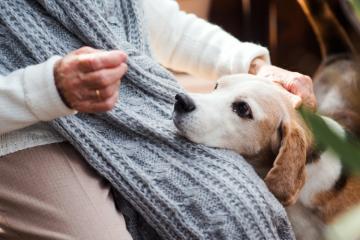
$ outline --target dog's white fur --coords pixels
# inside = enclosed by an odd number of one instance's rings
[[[307,179],[300,193],[299,199],[304,206],[312,208],[313,206],[312,201],[318,193],[330,190],[334,185],[338,179],[341,173],[342,167],[341,163],[339,159],[335,154],[330,151],[326,151],[320,156],[320,160],[317,162],[309,164],[308,163],[306,167]]]

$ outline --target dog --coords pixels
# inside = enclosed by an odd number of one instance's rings
[[[281,87],[269,81],[253,75],[244,74],[223,77],[218,80],[214,91],[206,94],[177,94],[173,114],[173,121],[180,135],[194,142],[212,147],[230,149],[242,155],[254,168],[259,176],[263,178],[268,188],[281,203],[286,207],[299,203],[304,206],[303,210],[288,211],[290,220],[296,227],[298,217],[306,211],[314,216],[316,225],[310,224],[311,228],[322,228],[321,224],[329,224],[338,216],[353,206],[360,203],[360,178],[348,175],[339,158],[328,149],[321,151],[316,148],[313,135],[298,113],[291,104],[288,93]],[[346,132],[342,126],[330,118],[321,117],[339,136],[346,137]]]

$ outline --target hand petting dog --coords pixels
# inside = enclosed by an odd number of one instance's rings
[[[298,108],[303,105],[310,110],[315,112],[317,108],[317,103],[315,95],[313,89],[313,83],[310,77],[297,72],[293,72],[272,65],[268,65],[262,58],[257,58],[252,61],[250,68],[249,73],[259,76],[272,81],[279,84],[283,87],[290,93],[289,96],[292,103],[295,108]]]

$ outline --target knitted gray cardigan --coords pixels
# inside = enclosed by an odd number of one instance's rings
[[[6,74],[26,66],[42,62],[54,55],[63,55],[86,44],[101,49],[124,49],[129,55],[129,70],[121,86],[118,104],[113,111],[102,114],[80,114],[55,120],[49,124],[64,136],[83,155],[90,165],[113,185],[115,196],[115,200],[126,219],[128,228],[134,239],[175,239],[179,240],[204,239],[293,239],[292,231],[283,208],[269,192],[264,184],[244,160],[236,154],[229,151],[209,148],[194,144],[176,135],[171,119],[172,106],[174,95],[182,90],[171,75],[151,58],[146,36],[142,23],[141,2],[132,0],[0,0],[0,74]]]

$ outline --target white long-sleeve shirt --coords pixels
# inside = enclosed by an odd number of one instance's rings
[[[217,26],[211,24],[193,15],[180,11],[177,2],[168,0],[144,0],[143,4],[146,22],[149,34],[150,47],[156,60],[166,67],[208,79],[215,79],[223,75],[248,72],[251,61],[255,58],[262,57],[268,62],[270,62],[268,50],[256,44],[240,42]],[[40,123],[76,113],[75,111],[66,107],[59,96],[54,82],[53,69],[55,62],[62,57],[54,56],[45,62],[18,70],[6,76],[0,76],[0,156],[23,149],[45,144],[62,141],[62,138]],[[37,137],[35,141],[33,136]]]

